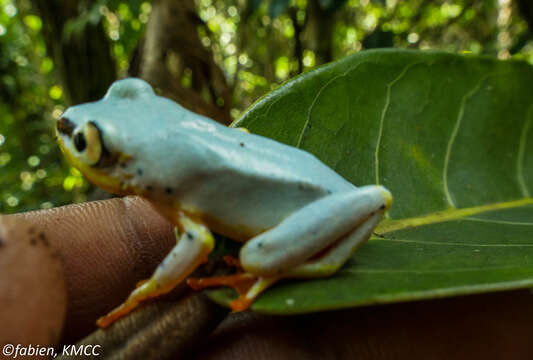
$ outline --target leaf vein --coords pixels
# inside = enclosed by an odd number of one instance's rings
[[[312,111],[316,103],[321,95],[323,90],[333,82],[338,79],[346,75],[346,73],[343,73],[332,78],[325,83],[319,90],[315,96],[309,108],[306,121],[300,133],[300,135],[297,142],[296,147],[300,148],[303,140],[304,135],[308,128],[310,124]]]
[[[525,153],[528,133],[531,126],[532,118],[530,115],[533,109],[533,105],[529,107],[529,108],[526,114],[526,120],[523,126],[520,137],[517,158],[517,178],[522,194],[526,197],[530,197],[531,195],[528,187],[526,183],[523,171],[525,159]]]
[[[508,225],[529,226],[533,226],[533,222],[527,222],[507,221],[503,220],[483,219],[479,218],[467,217],[468,218],[463,218],[464,220],[481,222],[492,223]]]
[[[416,273],[420,274],[429,273],[453,273],[458,272],[481,271],[493,271],[502,270],[519,269],[524,268],[519,266],[512,265],[510,266],[484,267],[480,268],[464,268],[442,269],[429,270],[427,269],[422,270],[414,269],[379,269],[345,268],[338,271],[338,274],[346,273],[350,274],[365,273]]]
[[[386,241],[406,243],[420,244],[429,245],[435,245],[456,246],[479,247],[533,247],[533,244],[483,244],[467,243],[449,242],[445,242],[429,241],[421,240],[399,239],[393,238],[373,237],[370,241]]]
[[[375,168],[376,184],[379,184],[379,150],[380,150],[385,117],[387,112],[390,105],[391,91],[392,86],[397,82],[407,73],[410,68],[414,66],[419,63],[414,63],[407,66],[402,70],[398,76],[386,85],[386,97],[384,107],[381,114],[380,118],[380,122],[377,136],[375,152],[374,153]]]
[[[472,96],[480,89],[483,82],[489,75],[481,78],[478,84],[471,90],[464,95],[461,99],[458,113],[456,121],[448,142],[445,155],[443,170],[442,180],[446,199],[450,206],[456,207],[455,203],[449,189],[448,180],[447,182],[449,164],[451,153],[452,148],[461,125],[467,100]]]

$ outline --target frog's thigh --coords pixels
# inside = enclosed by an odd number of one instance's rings
[[[142,301],[162,295],[170,291],[194,271],[199,264],[205,260],[214,247],[214,238],[206,226],[182,215],[178,218],[183,232],[176,245],[160,264],[150,279],[146,280],[132,292],[124,303],[119,306],[105,316],[99,319],[96,323],[101,327],[105,327],[112,323],[117,319],[125,315],[137,307]]]
[[[306,278],[325,277],[334,274],[351,256],[355,252],[366,242],[379,222],[383,215],[381,211],[372,216],[352,232],[332,246],[325,254],[316,259],[309,260],[303,264],[288,270],[283,276],[289,278]]]
[[[241,264],[246,271],[257,275],[268,276],[283,274],[290,269],[303,264],[313,256],[361,226],[368,223],[371,231],[391,203],[391,194],[381,186],[370,185],[341,193],[336,193],[313,202],[285,219],[276,227],[252,239],[243,246],[240,253]],[[350,243],[352,248],[357,246],[353,242],[363,242],[366,238],[353,236]],[[368,222],[369,218],[376,215],[376,221]]]

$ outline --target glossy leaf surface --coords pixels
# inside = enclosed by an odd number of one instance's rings
[[[360,53],[299,76],[254,104],[235,125],[246,127],[253,132],[309,151],[356,185],[379,183],[390,189],[395,199],[394,205],[369,242],[333,277],[308,281],[285,281],[266,292],[252,305],[254,310],[271,313],[298,313],[373,304],[529,287],[533,285],[533,94],[533,68],[526,63],[432,52],[419,52],[400,50],[379,50]],[[209,293],[214,300],[226,304],[233,295],[232,290],[222,289]]]

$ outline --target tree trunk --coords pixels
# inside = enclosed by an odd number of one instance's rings
[[[307,47],[314,51],[317,65],[332,61],[333,57],[333,41],[334,19],[334,14],[322,8],[319,0],[308,0],[307,11],[307,22],[304,36],[305,36]]]
[[[48,50],[55,64],[64,92],[67,103],[72,104],[96,100],[102,97],[109,86],[116,78],[116,66],[111,54],[109,41],[104,31],[101,21],[95,25],[88,23],[80,32],[67,37],[64,36],[64,27],[68,20],[78,17],[83,10],[87,9],[95,3],[94,1],[64,0],[33,0],[33,4],[43,21],[43,32]]]
[[[208,48],[204,47],[198,34],[197,28],[204,25],[201,19],[197,15],[194,0],[155,0],[152,6],[152,11],[140,53],[139,68],[140,76],[153,85],[164,96],[174,99],[190,110],[204,115],[224,124],[229,124],[231,120],[230,113],[232,89],[227,83],[224,73],[214,61],[212,53]]]

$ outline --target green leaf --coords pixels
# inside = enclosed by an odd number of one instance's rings
[[[359,53],[300,76],[258,101],[235,125],[246,127],[251,131],[309,151],[356,185],[379,183],[390,189],[395,198],[395,203],[368,243],[357,252],[337,274],[330,278],[305,281],[290,280],[278,284],[254,301],[252,309],[270,313],[298,313],[365,305],[531,287],[533,283],[533,99],[531,91],[533,68],[524,62],[500,61],[486,57],[467,57],[437,52],[420,52],[400,50],[378,50]],[[211,292],[209,296],[221,303],[227,303],[234,294],[228,288]]]

